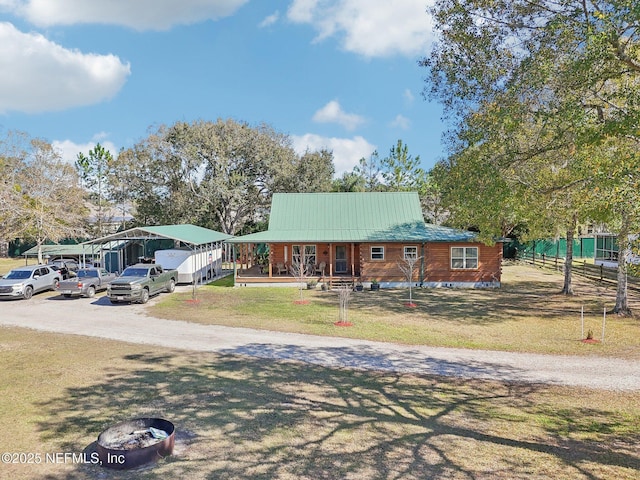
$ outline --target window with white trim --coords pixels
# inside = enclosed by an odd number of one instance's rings
[[[451,247],[451,269],[478,269],[478,247]]]
[[[403,259],[407,259],[411,258],[414,259],[418,258],[418,247],[416,246],[405,246],[404,249]]]
[[[384,260],[384,246],[371,246],[371,260]]]
[[[292,245],[292,265],[296,266],[299,265],[303,265],[307,272],[315,265],[316,261],[316,245]]]

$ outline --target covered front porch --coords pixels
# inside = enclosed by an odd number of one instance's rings
[[[327,283],[333,285],[340,283],[356,283],[360,276],[360,245],[355,243],[270,243],[266,244],[246,243],[235,243],[235,250],[234,278],[237,284],[297,284],[302,281],[307,282]]]

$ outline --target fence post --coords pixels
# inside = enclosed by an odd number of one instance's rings
[[[601,263],[600,268],[600,281],[603,282],[603,266]]]

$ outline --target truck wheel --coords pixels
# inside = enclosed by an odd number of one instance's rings
[[[57,278],[56,277],[53,281],[51,288],[51,290],[56,290],[58,288],[59,284],[59,279]]]
[[[86,296],[89,298],[91,298],[95,296],[96,291],[94,286],[89,286],[87,290],[87,292]]]
[[[33,288],[30,286],[26,286],[24,290],[23,295],[24,299],[28,299],[27,300],[31,298],[33,294]]]
[[[173,293],[175,290],[175,281],[172,279],[171,279],[167,288],[167,292],[169,293]]]
[[[149,298],[149,290],[147,289],[143,289],[141,293],[141,296],[140,303],[145,304],[148,302]]]

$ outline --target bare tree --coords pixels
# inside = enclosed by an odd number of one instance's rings
[[[351,297],[352,289],[349,285],[343,285],[338,289],[339,301],[339,320],[338,324],[343,325],[349,325],[348,309]]]
[[[0,241],[8,242],[13,239],[20,236],[24,230],[25,225],[20,218],[20,206],[23,200],[21,192],[22,188],[20,184],[20,173],[25,167],[25,160],[29,146],[29,139],[26,133],[9,131],[0,140]]]
[[[21,236],[34,240],[38,247],[38,261],[42,264],[42,245],[47,241],[59,241],[65,238],[82,236],[85,232],[83,227],[87,211],[84,206],[82,190],[79,186],[78,175],[71,165],[62,161],[59,154],[45,141],[34,138],[31,142],[31,150],[18,175],[21,197],[20,202],[16,207],[23,227]]]
[[[404,275],[406,280],[408,284],[409,292],[409,301],[407,306],[416,306],[413,302],[412,295],[412,290],[413,280],[415,268],[419,261],[423,257],[413,256],[405,256],[401,262],[398,262],[398,266]]]
[[[303,257],[303,252],[299,252],[298,256],[294,253],[290,270],[291,274],[295,277],[298,284],[300,299],[295,303],[305,303],[305,300],[303,298],[303,290],[306,283],[306,279],[308,271],[308,267],[305,263]]]

